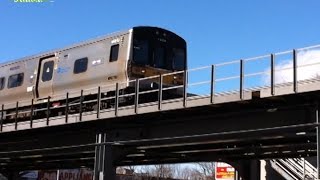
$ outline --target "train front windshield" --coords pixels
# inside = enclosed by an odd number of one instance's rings
[[[180,71],[186,69],[186,44],[184,40],[178,36],[171,32],[158,28],[139,28],[134,32],[133,41],[133,63],[138,66],[149,67],[170,71]]]

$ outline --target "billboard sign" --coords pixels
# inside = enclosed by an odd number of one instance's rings
[[[230,165],[226,163],[220,162],[216,162],[215,165],[215,179],[218,180],[234,180],[235,173],[235,169]]]

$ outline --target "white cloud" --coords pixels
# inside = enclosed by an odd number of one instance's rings
[[[297,74],[297,81],[320,77],[320,50],[310,50],[308,51],[302,51],[297,53],[297,67],[298,65]],[[285,60],[275,66],[275,83],[278,84],[282,83],[293,82],[293,68],[292,61],[291,59],[289,60]],[[263,78],[264,83],[269,84],[270,82],[270,74]],[[265,72],[270,72],[270,67],[267,71]]]

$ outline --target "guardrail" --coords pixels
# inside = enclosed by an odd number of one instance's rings
[[[96,118],[100,118],[101,111],[114,111],[116,117],[120,108],[125,108],[121,102],[123,98],[128,98],[132,100],[131,104],[126,103],[126,106],[134,108],[135,113],[138,113],[139,107],[146,102],[141,102],[139,97],[157,93],[157,98],[149,102],[158,104],[158,110],[162,110],[163,103],[168,100],[165,96],[168,91],[175,90],[181,94],[173,99],[183,101],[183,107],[187,107],[187,102],[192,99],[200,97],[210,97],[210,102],[214,104],[217,97],[227,94],[233,93],[238,95],[239,101],[244,100],[244,93],[249,91],[265,89],[270,89],[270,96],[276,95],[276,87],[284,85],[291,86],[291,90],[287,94],[299,92],[300,84],[316,81],[318,81],[320,76],[320,45],[309,47],[251,58],[244,59],[181,71],[133,80],[126,82],[119,82],[114,84],[57,95],[53,97],[49,97],[45,100],[46,106],[35,109],[35,104],[34,100],[20,101],[14,103],[1,105],[0,124],[0,133],[5,125],[4,120],[11,115],[16,131],[19,117],[27,114],[31,114],[29,120],[30,124],[30,128],[33,128],[34,114],[37,112],[44,112],[46,116],[45,120],[47,125],[49,125],[50,119],[54,118],[52,112],[56,109],[63,109],[62,113],[65,119],[65,123],[68,123],[69,117],[75,115],[69,110],[76,106],[80,109],[76,115],[79,116],[79,121],[82,121],[83,113],[88,113],[96,114]],[[169,78],[173,79],[179,75],[184,75],[183,84],[178,84],[170,86],[165,86],[164,79]],[[142,90],[141,84],[145,81],[154,81],[158,82],[158,86],[150,90]],[[134,91],[126,94],[120,94],[120,90],[129,84],[134,84]],[[61,105],[53,105],[51,100],[56,97],[64,97],[65,103]],[[87,112],[86,105],[94,102],[96,105],[95,109]],[[96,99],[87,100],[83,97],[92,93],[97,95]],[[110,90],[114,90],[115,94],[107,97],[102,95]],[[106,101],[112,101],[112,106],[108,107],[102,107]],[[30,106],[30,109],[24,109],[25,106]],[[74,102],[69,102],[71,98]],[[10,113],[6,112],[10,109]]]
[[[281,161],[277,160],[270,160],[271,163],[271,167],[276,171],[284,178],[287,180],[298,180],[303,179],[299,177],[301,176],[297,176],[295,173],[291,172],[291,170],[287,167],[285,166],[287,165],[283,165]]]
[[[292,179],[299,179],[304,180],[317,179],[317,169],[311,164],[303,158],[292,158],[288,159],[275,159],[271,160],[271,163],[275,164],[272,167],[277,171],[284,177],[287,179],[289,178]]]

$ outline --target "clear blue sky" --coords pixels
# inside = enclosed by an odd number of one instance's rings
[[[115,31],[129,28],[138,25],[147,25],[163,27],[178,33],[188,41],[189,67],[195,67],[242,58],[250,57],[305,46],[320,44],[320,0],[270,0],[266,1],[258,0],[244,0],[240,1],[232,0],[141,0],[99,0],[94,1],[86,0],[56,0],[52,3],[14,3],[14,0],[0,0],[0,63],[44,51],[65,46],[77,42]]]

